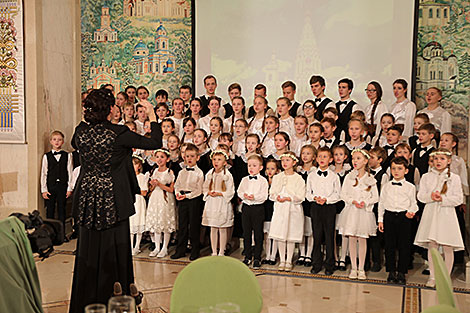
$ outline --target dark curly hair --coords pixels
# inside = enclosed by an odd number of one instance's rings
[[[85,121],[91,124],[96,124],[107,120],[107,118],[110,113],[111,106],[115,105],[115,99],[111,91],[104,88],[92,90],[84,100],[84,117]]]

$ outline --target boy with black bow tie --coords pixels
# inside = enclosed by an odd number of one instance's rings
[[[269,185],[266,179],[259,174],[263,167],[263,160],[259,155],[255,154],[248,157],[247,164],[249,175],[242,178],[237,191],[238,196],[242,201],[242,220],[245,254],[245,258],[243,262],[248,266],[251,264],[253,255],[252,242],[252,233],[254,232],[255,243],[253,269],[261,268],[261,256],[264,236],[263,231],[263,227],[265,214],[264,209],[264,203],[268,197],[268,193]]]
[[[385,241],[385,249],[386,271],[390,273],[386,281],[390,283],[406,284],[405,274],[407,274],[410,257],[410,240],[412,228],[412,220],[418,209],[416,197],[416,189],[414,185],[406,181],[405,176],[408,171],[408,161],[403,157],[396,157],[391,162],[391,172],[394,178],[383,186],[380,197],[378,214],[378,227],[379,231],[384,233]],[[395,254],[398,249],[398,266],[397,266]]]
[[[311,216],[314,240],[313,257],[312,259],[313,265],[311,272],[315,274],[321,271],[323,264],[325,265],[325,275],[332,275],[334,271],[335,265],[334,249],[335,247],[334,242],[336,211],[336,204],[340,199],[340,193],[341,187],[339,177],[336,173],[329,169],[329,165],[333,160],[332,151],[326,147],[320,147],[318,150],[316,160],[318,164],[318,170],[312,172],[307,176],[306,198],[311,204]],[[321,251],[321,245],[323,235],[325,239],[326,249],[326,258],[324,262]]]

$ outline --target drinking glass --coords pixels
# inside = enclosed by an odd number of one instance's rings
[[[85,307],[85,313],[106,313],[106,305],[102,304],[90,304]]]
[[[124,295],[125,296],[118,296],[110,298],[109,302],[108,303],[108,313],[135,313],[135,301],[133,297],[128,296]]]

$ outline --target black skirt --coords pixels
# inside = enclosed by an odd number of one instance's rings
[[[115,282],[120,282],[123,290],[123,294],[129,294],[129,285],[134,282],[133,265],[132,260],[130,238],[129,219],[125,219],[109,229],[99,231],[95,230],[90,230],[81,226],[79,228],[79,236],[77,244],[77,253],[75,261],[72,290],[70,308],[69,313],[83,313],[86,305],[93,303],[101,303],[107,305],[108,300],[113,294],[113,286]]]

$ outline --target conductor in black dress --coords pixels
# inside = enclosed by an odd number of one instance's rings
[[[129,218],[134,212],[135,194],[141,193],[132,164],[132,148],[151,150],[160,148],[162,144],[162,132],[156,121],[156,117],[152,105],[148,102],[144,104],[151,123],[151,138],[146,138],[131,131],[125,126],[111,124],[107,118],[115,101],[111,92],[104,89],[92,91],[84,101],[84,120],[76,127],[71,146],[79,150],[81,169],[76,185],[73,201],[73,216],[79,227],[79,236],[77,244],[70,308],[70,313],[83,313],[86,305],[93,303],[106,303],[112,295],[114,282],[120,282],[124,294],[129,294],[129,285],[134,282],[133,266],[131,252]]]

